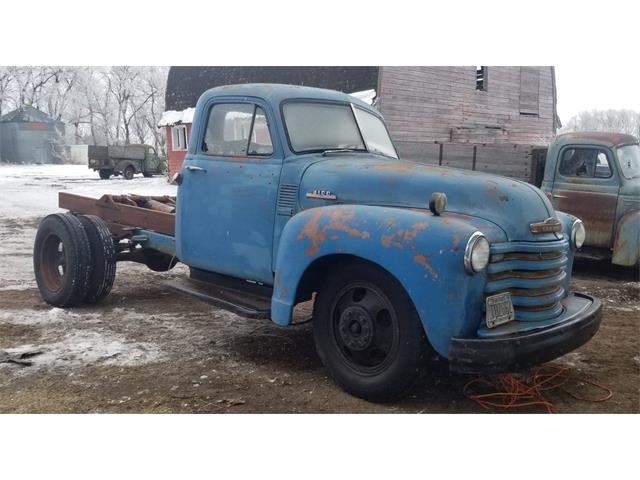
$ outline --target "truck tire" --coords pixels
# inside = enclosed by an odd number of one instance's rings
[[[111,170],[107,169],[100,169],[99,171],[99,175],[101,179],[106,180],[110,178],[110,177],[113,173]]]
[[[101,219],[92,215],[82,215],[78,217],[84,228],[89,242],[91,256],[91,274],[84,300],[87,303],[94,304],[99,302],[109,294],[113,285],[116,273],[116,254],[115,247],[112,235],[105,222]]]
[[[48,304],[57,307],[69,307],[81,304],[85,297],[91,273],[90,248],[88,239],[81,222],[71,214],[53,214],[44,218],[39,225],[35,240],[33,261],[36,281],[42,297]]]
[[[178,262],[177,258],[160,252],[147,250],[144,253],[144,262],[147,267],[152,270],[158,272],[165,272],[171,270]]]
[[[420,366],[428,350],[422,325],[412,302],[399,282],[388,273],[375,265],[363,262],[353,262],[330,271],[327,280],[318,292],[314,307],[313,326],[316,349],[321,360],[339,386],[352,395],[371,401],[380,402],[397,399],[410,389],[418,375]]]
[[[133,179],[135,172],[135,170],[133,166],[130,165],[126,167],[123,172],[123,175],[125,179],[129,180]]]

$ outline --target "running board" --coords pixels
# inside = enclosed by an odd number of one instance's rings
[[[256,294],[253,284],[247,284],[251,287],[246,290],[242,291],[236,288],[231,288],[226,284],[217,283],[189,278],[184,278],[167,282],[166,285],[171,288],[180,292],[190,295],[215,306],[247,318],[260,319],[269,319],[271,315],[270,309],[271,305],[271,297],[262,295]]]

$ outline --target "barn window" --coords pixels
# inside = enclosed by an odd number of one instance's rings
[[[487,86],[487,66],[476,66],[476,90],[485,91]]]
[[[521,67],[520,72],[520,90],[519,109],[520,115],[527,116],[539,116],[539,99],[540,77],[539,69],[536,67]]]
[[[172,127],[172,151],[183,151],[187,150],[188,143],[187,134],[187,129],[185,125],[177,125]]]

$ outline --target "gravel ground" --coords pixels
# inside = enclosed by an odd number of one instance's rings
[[[328,377],[314,351],[312,331],[308,323],[281,329],[270,322],[245,319],[168,290],[163,282],[186,274],[186,268],[180,265],[170,272],[161,275],[134,264],[119,264],[114,291],[101,305],[63,310],[45,305],[34,285],[30,254],[37,224],[41,215],[55,211],[56,191],[63,189],[89,195],[105,192],[174,193],[162,178],[98,181],[97,175],[75,166],[41,167],[0,167],[0,204],[8,206],[0,216],[0,361],[4,352],[15,358],[23,354],[28,365],[0,363],[0,412],[236,412],[353,412],[457,413],[486,412],[462,393],[463,386],[474,377],[448,374],[442,362],[432,359],[412,394],[398,403],[377,405],[344,394]],[[613,269],[606,263],[581,261],[576,264],[573,289],[601,297],[605,307],[601,330],[591,342],[553,363],[571,368],[577,376],[566,384],[567,390],[592,399],[602,394],[585,383],[585,379],[606,385],[614,394],[606,403],[577,400],[564,391],[551,391],[547,398],[562,412],[640,412],[640,284],[637,270]],[[303,305],[296,318],[301,321],[308,318],[310,305]]]

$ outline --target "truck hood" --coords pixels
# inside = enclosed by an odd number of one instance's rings
[[[360,204],[427,209],[433,192],[444,192],[448,199],[447,211],[478,217],[492,222],[503,229],[509,241],[530,241],[555,240],[554,234],[531,234],[529,225],[555,216],[553,208],[543,193],[535,187],[526,183],[508,178],[471,171],[433,166],[361,153],[332,156],[313,155],[314,160],[303,174],[300,185],[300,202],[303,209],[336,203],[347,204]],[[309,198],[307,194],[317,192],[316,196],[336,195],[336,200]]]

